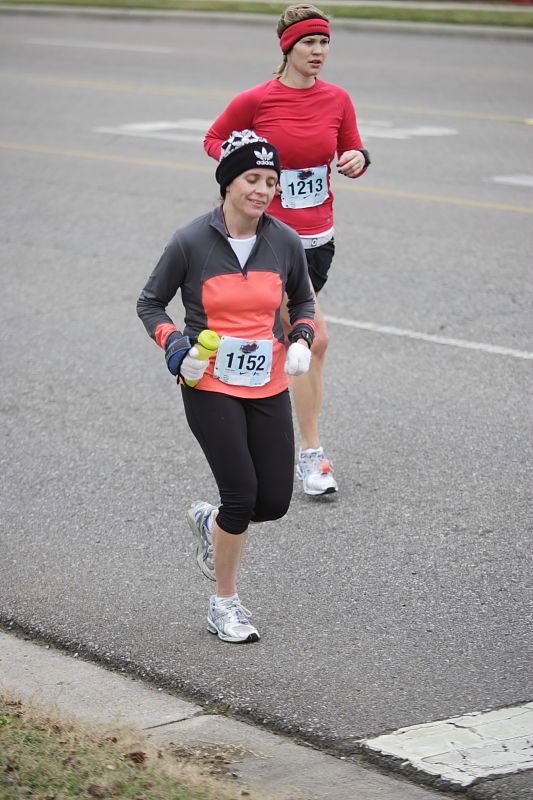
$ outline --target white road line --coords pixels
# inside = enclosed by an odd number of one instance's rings
[[[210,120],[192,119],[180,119],[172,121],[160,121],[131,123],[116,127],[116,132],[122,135],[137,135],[141,137],[150,138],[154,132],[165,133],[160,138],[174,139],[173,131],[177,129],[185,129],[198,131],[204,134],[210,126]],[[459,131],[449,128],[439,128],[426,126],[413,128],[404,128],[394,127],[394,123],[386,121],[374,121],[366,123],[363,121],[360,126],[366,138],[409,139],[416,137],[447,136],[456,135]],[[108,128],[95,129],[99,132],[110,132]]]
[[[493,182],[504,184],[520,186],[531,188],[533,188],[533,175],[523,174],[516,174],[518,175],[500,176],[494,176],[492,179]]]
[[[124,128],[103,127],[99,127],[92,130],[97,133],[101,133],[147,139],[152,139],[168,141],[190,142],[197,143],[203,141],[203,136],[198,134],[144,132],[137,130],[128,130]]]
[[[183,119],[176,121],[168,121],[164,120],[151,122],[131,123],[113,127],[107,126],[94,128],[92,132],[124,136],[172,141],[201,143],[210,123],[204,120],[194,119]],[[179,133],[178,130],[186,130],[190,133]]]
[[[366,120],[362,118],[359,124],[359,128],[365,141],[371,138],[394,139],[402,140],[411,139],[417,137],[428,137],[451,136],[458,135],[458,130],[452,128],[428,126],[406,127],[396,127],[393,122],[387,121]]]
[[[437,344],[484,352],[492,354],[508,356],[520,359],[533,360],[533,352],[522,351],[499,346],[428,334],[421,332],[404,329],[367,322],[358,321],[331,315],[325,315],[326,321],[330,323],[372,332],[385,334],[425,341]]]
[[[129,123],[118,127],[122,129],[129,131],[148,132],[170,131],[180,129],[197,131],[204,135],[210,126],[209,120],[193,118],[186,118],[175,121],[163,120],[149,122],[133,123]]]
[[[121,45],[112,43],[94,42],[83,40],[74,40],[43,38],[33,38],[24,40],[24,43],[29,44],[51,46],[66,47],[79,49],[80,48],[96,49],[118,51],[147,53],[156,54],[170,54],[175,52],[174,48],[154,46],[130,45]]]
[[[389,734],[359,741],[364,749],[400,759],[425,773],[465,787],[477,779],[517,772],[533,768],[533,702],[519,706],[484,712],[479,712],[399,729]]]

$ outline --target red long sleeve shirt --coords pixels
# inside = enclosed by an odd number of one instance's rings
[[[306,208],[283,208],[279,196],[275,196],[267,212],[287,224],[303,236],[313,236],[333,228],[333,196],[330,185],[331,164],[336,154],[340,155],[348,150],[364,148],[357,126],[355,111],[349,95],[344,89],[317,79],[312,87],[305,89],[288,88],[276,78],[242,93],[234,98],[209,129],[204,140],[204,148],[209,155],[218,160],[222,144],[234,130],[252,129],[277,147],[280,156],[282,169],[300,170],[327,165],[328,198],[319,205]]]

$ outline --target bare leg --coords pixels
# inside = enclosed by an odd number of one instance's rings
[[[207,624],[210,633],[217,634],[220,639],[231,642],[257,642],[260,637],[258,631],[248,620],[249,613],[234,596],[238,594],[236,583],[243,550],[247,537],[248,531],[237,535],[228,533],[222,529],[215,522],[213,531],[214,545],[214,556],[216,580],[216,596],[212,596],[210,600]]]
[[[221,529],[215,521],[213,529],[214,558],[218,597],[229,597],[237,593],[236,583],[242,554],[248,535],[248,531],[237,535],[228,533]]]

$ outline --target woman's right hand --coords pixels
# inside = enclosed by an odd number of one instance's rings
[[[184,380],[193,382],[193,381],[197,382],[201,379],[209,363],[209,360],[200,360],[197,358],[198,354],[197,348],[193,346],[186,355],[181,364],[179,371],[179,373]]]

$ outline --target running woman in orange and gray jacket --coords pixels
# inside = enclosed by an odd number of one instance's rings
[[[221,494],[218,507],[201,500],[193,503],[188,513],[189,524],[197,540],[197,562],[205,576],[216,581],[216,591],[210,599],[207,621],[208,630],[228,642],[256,642],[260,637],[237,593],[237,575],[249,523],[281,518],[287,511],[293,491],[294,437],[288,388],[289,376],[302,374],[309,368],[314,331],[314,303],[303,249],[297,233],[264,212],[274,196],[280,173],[277,149],[250,130],[234,132],[225,144],[216,175],[223,201],[221,206],[176,231],[140,295],[136,308],[149,334],[164,351],[168,368],[179,380],[197,381],[194,389],[182,383],[181,389],[187,421],[205,454]],[[216,356],[207,361],[198,360],[194,345],[199,334],[206,328],[216,331],[222,340]],[[185,327],[179,331],[165,309],[179,290],[185,311]],[[287,306],[291,325],[288,350],[279,314],[285,294],[288,298]]]
[[[251,128],[277,146],[281,161],[281,193],[275,196],[269,208],[269,214],[291,226],[300,236],[305,249],[309,273],[314,290],[317,295],[326,282],[334,251],[333,196],[330,185],[331,165],[337,152],[336,170],[351,179],[364,174],[371,160],[357,129],[355,112],[349,96],[343,88],[321,81],[318,77],[329,52],[330,30],[327,16],[313,5],[290,5],[281,16],[277,28],[283,59],[275,78],[244,92],[232,100],[224,112],[215,120],[204,140],[205,152],[218,160],[222,143],[233,128]],[[317,326],[311,368],[307,374],[291,383],[300,432],[300,450],[296,472],[303,481],[304,491],[311,496],[337,492],[337,483],[321,446],[319,431],[319,417],[322,403],[324,362],[328,339],[325,321],[317,305],[315,320]],[[288,326],[288,317],[284,313],[283,322]]]

